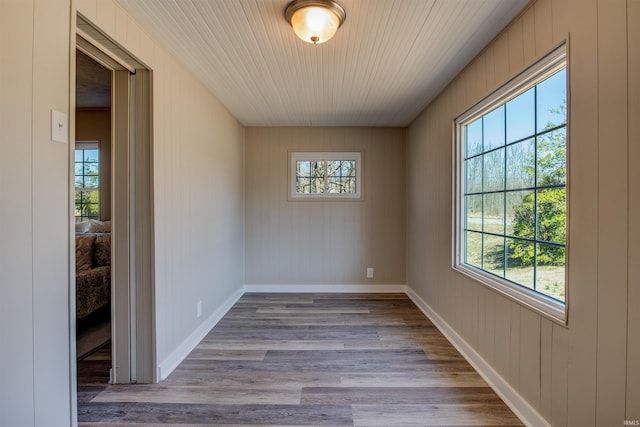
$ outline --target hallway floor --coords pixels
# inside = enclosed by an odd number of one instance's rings
[[[78,426],[151,426],[161,425],[202,426],[226,425],[243,426],[307,426],[522,426],[518,419],[474,370],[411,301],[404,294],[260,294],[245,294],[206,337],[166,380],[158,384],[109,386],[87,383],[79,385]]]

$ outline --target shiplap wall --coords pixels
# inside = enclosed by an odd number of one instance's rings
[[[247,284],[275,284],[388,285],[405,284],[405,172],[404,168],[405,130],[401,128],[295,128],[246,128],[245,144],[246,194],[245,229],[245,279]],[[364,200],[312,201],[288,201],[288,150],[299,151],[362,151],[364,166]],[[366,267],[374,267],[374,279],[366,279]]]
[[[628,168],[628,210],[629,214],[628,233],[628,254],[627,325],[627,376],[626,397],[627,417],[632,419],[640,417],[637,410],[631,409],[640,407],[640,261],[640,219],[640,167],[636,166],[640,163],[640,120],[636,119],[640,117],[640,79],[636,78],[640,75],[640,46],[637,42],[640,38],[640,1],[627,1],[628,76],[633,76],[627,80],[628,106],[628,165],[635,165]]]
[[[464,0],[446,1],[424,0],[340,0],[347,13],[347,19],[331,42],[312,47],[296,38],[283,16],[287,0],[214,1],[120,0],[124,5],[215,93],[245,126],[406,126],[468,61],[526,5],[527,0]]]
[[[71,346],[74,316],[71,310],[72,291],[69,270],[73,250],[71,236],[71,144],[53,143],[50,138],[50,109],[68,113],[71,127],[74,123],[70,102],[71,55],[75,50],[75,14],[77,10],[153,70],[153,151],[155,226],[155,356],[158,364],[185,341],[188,336],[224,302],[243,287],[243,129],[227,110],[191,75],[146,34],[139,25],[112,0],[0,0],[0,117],[3,133],[0,145],[0,338],[0,365],[6,369],[0,389],[0,424],[10,426],[71,426],[75,411]],[[196,319],[196,302],[202,300],[203,317]]]
[[[0,5],[0,124],[3,133],[0,139],[0,340],[2,347],[0,358],[3,374],[0,390],[0,423],[4,426],[71,425],[71,362],[69,320],[70,192],[68,144],[53,142],[50,137],[50,109],[69,113],[69,0],[1,0]]]
[[[110,0],[77,0],[77,11],[153,71],[153,153],[155,244],[155,349],[157,365],[173,358],[196,329],[243,286],[243,210],[243,147],[244,129],[216,98],[191,74],[147,34],[117,3]],[[202,317],[198,318],[196,308],[198,301],[202,301]]]
[[[408,200],[408,284],[530,404],[553,426],[613,426],[640,419],[640,247],[640,174],[634,164],[640,161],[639,93],[640,57],[640,2],[636,0],[538,0],[509,25],[439,96],[410,127],[407,134]],[[569,37],[570,100],[569,146],[569,323],[567,327],[555,323],[453,271],[452,267],[452,119]]]

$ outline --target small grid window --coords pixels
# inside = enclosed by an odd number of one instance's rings
[[[567,138],[567,80],[565,51],[563,47],[543,60],[499,92],[465,114],[456,121],[458,152],[456,245],[455,268],[474,277],[480,281],[520,299],[556,318],[566,321],[566,266],[567,194],[566,187],[567,167],[566,144]]]
[[[100,154],[97,142],[77,142],[75,152],[75,219],[77,223],[91,219],[99,219],[99,195],[100,167],[99,162]]]
[[[293,152],[291,156],[291,197],[296,198],[359,198],[361,193],[360,189],[361,165],[361,154],[356,152]]]

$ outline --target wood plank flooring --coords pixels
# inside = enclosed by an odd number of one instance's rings
[[[103,385],[79,381],[78,426],[157,426],[218,426],[522,426],[517,418],[464,359],[404,294],[258,294],[244,295],[178,368],[163,383],[144,385]]]

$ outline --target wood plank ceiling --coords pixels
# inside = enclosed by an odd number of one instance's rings
[[[346,21],[332,40],[322,45],[311,45],[298,39],[283,16],[288,0],[118,0],[137,19],[217,97],[244,126],[407,126],[473,57],[515,16],[528,4],[529,0],[340,0],[347,13]]]

